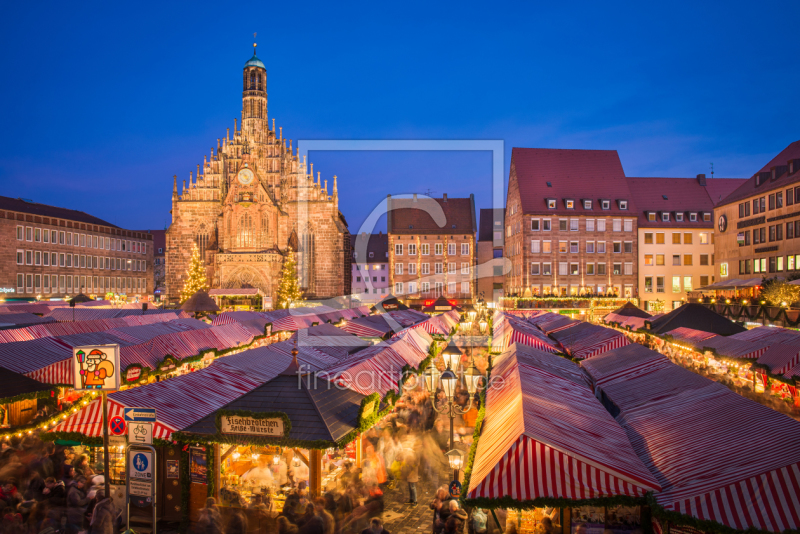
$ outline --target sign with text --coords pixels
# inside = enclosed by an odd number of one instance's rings
[[[130,454],[129,477],[132,480],[141,480],[149,482],[152,482],[153,478],[152,472],[153,468],[152,461],[153,456],[151,452],[137,452]]]
[[[126,421],[145,422],[156,422],[156,408],[148,408],[132,407],[130,408],[124,408],[124,416]]]
[[[119,389],[120,379],[120,366],[119,345],[97,345],[77,347],[73,349],[74,390],[115,391]]]
[[[284,437],[284,423],[283,419],[279,417],[273,418],[259,418],[236,416],[221,416],[220,425],[220,430],[222,433],[239,434],[246,434],[270,437]]]

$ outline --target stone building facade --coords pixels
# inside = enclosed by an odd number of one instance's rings
[[[282,129],[269,124],[267,109],[267,73],[263,64],[255,55],[244,65],[241,125],[235,119],[233,131],[220,138],[193,175],[180,186],[174,177],[172,200],[172,223],[166,233],[166,280],[168,299],[177,302],[188,269],[193,244],[197,244],[203,255],[212,289],[258,288],[268,297],[274,297],[282,264],[289,250],[295,250],[300,282],[306,298],[318,299],[343,295],[350,290],[350,254],[349,235],[345,220],[339,211],[336,175],[329,190],[328,181],[313,173],[313,165],[300,158],[290,140],[284,138]]]
[[[499,303],[504,294],[504,264],[503,243],[504,221],[504,209],[480,209],[480,216],[477,246],[477,271],[476,282],[477,286],[476,293],[479,298],[483,298],[487,302]]]
[[[535,149],[514,147],[512,151],[505,220],[505,254],[512,266],[506,275],[505,290],[506,295],[529,296],[557,295],[562,296],[596,293],[635,297],[637,281],[637,215],[617,151],[607,150]]]
[[[472,304],[475,297],[476,236],[477,226],[474,196],[467,198],[449,198],[445,193],[441,199],[414,194],[412,198],[394,197],[389,196],[387,200],[388,210],[387,218],[389,263],[389,289],[398,297],[403,298],[410,307],[421,308],[429,305],[439,297],[444,296],[456,305]]]
[[[84,212],[7,197],[0,197],[0,235],[4,236],[0,250],[0,265],[5,266],[0,274],[0,291],[6,299],[22,298],[63,299],[82,293],[100,298],[109,292],[126,295],[131,302],[135,298],[146,300],[153,292],[153,258],[152,235],[145,232],[125,230]]]
[[[389,285],[388,235],[380,232],[377,234],[370,234],[364,233],[356,235],[351,235],[352,267],[351,278],[351,294],[353,303],[363,303],[374,304],[382,300],[391,293]]]

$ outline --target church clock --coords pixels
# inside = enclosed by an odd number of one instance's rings
[[[241,184],[246,186],[252,183],[254,179],[254,174],[252,170],[248,168],[242,168],[238,173],[238,179]]]

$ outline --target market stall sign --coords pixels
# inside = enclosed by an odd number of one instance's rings
[[[222,433],[233,434],[245,434],[272,437],[284,437],[284,422],[282,418],[258,418],[238,416],[229,416],[223,415],[220,419],[220,429]]]
[[[138,380],[141,376],[142,372],[142,367],[131,367],[126,370],[125,378],[126,382],[130,382]]]

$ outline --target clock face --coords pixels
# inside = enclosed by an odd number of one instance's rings
[[[239,171],[238,175],[238,179],[242,185],[248,185],[253,182],[254,178],[254,174],[252,170],[248,168],[244,168]]]
[[[725,215],[720,215],[719,219],[718,220],[718,228],[720,232],[724,232],[726,230],[727,226],[727,219]]]

